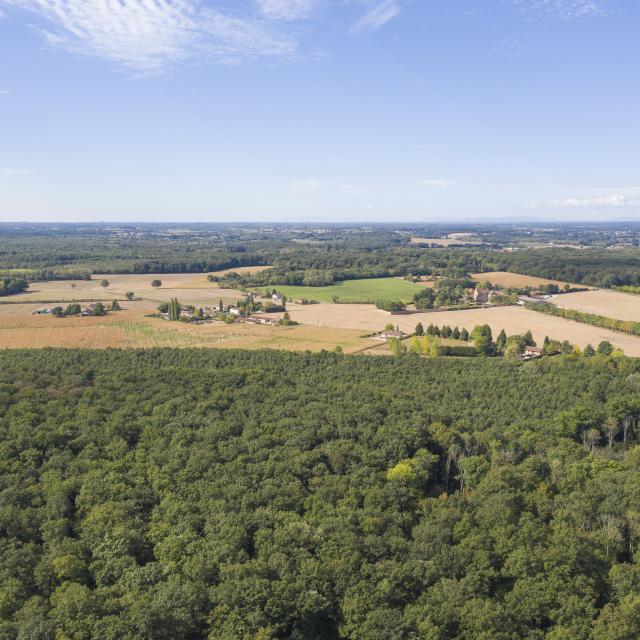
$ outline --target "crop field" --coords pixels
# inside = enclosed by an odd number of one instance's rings
[[[553,297],[553,303],[559,307],[576,310],[622,320],[640,321],[640,296],[616,291],[600,289],[596,290],[558,295]]]
[[[31,283],[28,290],[24,293],[2,297],[0,301],[25,301],[66,302],[76,300],[110,301],[115,298],[122,299],[127,292],[132,291],[135,295],[156,304],[176,296],[182,303],[203,306],[216,305],[221,298],[224,302],[235,302],[242,294],[232,290],[219,288],[217,283],[208,281],[207,274],[115,274],[95,275],[92,280],[52,281]],[[237,272],[253,272],[263,270],[270,267],[245,267],[237,269]],[[160,280],[163,285],[159,288],[152,287],[151,282],[156,279]],[[102,280],[106,280],[110,283],[105,289],[101,285]],[[221,276],[226,271],[214,273]]]
[[[410,334],[418,323],[456,326],[470,330],[477,324],[489,324],[496,335],[503,327],[508,334],[523,333],[530,328],[538,342],[546,336],[584,346],[608,340],[631,356],[640,356],[640,338],[538,313],[518,306],[393,316],[377,309],[371,304],[329,304],[335,294],[345,299],[368,300],[381,298],[409,300],[420,285],[394,278],[349,281],[329,287],[277,287],[289,298],[325,299],[324,303],[313,305],[287,304],[292,318],[302,324],[294,328],[214,323],[201,325],[168,322],[144,316],[155,311],[158,303],[176,296],[184,305],[213,306],[219,301],[234,302],[242,295],[236,291],[219,288],[202,274],[104,275],[110,284],[105,290],[100,286],[101,276],[89,281],[76,281],[74,288],[69,281],[34,283],[28,293],[5,297],[0,302],[0,348],[39,347],[59,347],[118,348],[163,346],[182,347],[232,347],[252,349],[266,348],[315,351],[340,345],[346,353],[358,352],[378,343],[362,336],[382,330],[390,322]],[[640,297],[614,291],[594,290],[558,296],[554,301],[562,306],[620,319],[640,320]],[[103,317],[57,318],[31,315],[31,311],[44,305],[35,301],[101,300],[122,299],[127,291],[133,291],[141,300],[121,303],[123,310]],[[163,282],[159,290],[150,286],[155,277]],[[519,279],[520,286],[530,277],[505,274]],[[367,353],[385,352],[382,348]],[[481,274],[491,279],[494,274]]]
[[[353,302],[372,302],[380,299],[401,301],[409,303],[419,290],[418,285],[399,278],[378,278],[374,279],[349,280],[323,287],[285,286],[276,286],[277,290],[283,294],[290,300],[300,299],[304,298],[330,304],[336,296],[343,300]]]
[[[507,272],[499,271],[497,272],[488,272],[472,274],[472,278],[479,282],[487,281],[495,285],[503,287],[523,288],[524,287],[536,287],[547,284],[555,284],[562,288],[566,282]],[[582,287],[586,285],[576,285]]]
[[[421,322],[426,327],[430,324],[456,326],[471,331],[475,325],[488,324],[495,336],[502,328],[509,334],[524,334],[529,328],[540,345],[546,336],[559,340],[568,340],[582,348],[587,344],[597,345],[600,341],[607,340],[630,356],[640,356],[640,337],[633,336],[595,327],[585,324],[546,315],[517,306],[501,307],[404,315],[391,315],[377,309],[372,305],[348,305],[321,304],[304,306],[298,305],[287,305],[292,318],[306,325],[314,325],[322,327],[337,327],[353,329],[368,333],[382,330],[387,323],[392,323],[407,333],[412,333],[417,323]]]
[[[35,316],[30,313],[39,306],[32,304],[8,305],[0,306],[0,348],[40,348],[47,347],[118,348],[178,347],[227,348],[259,349],[263,348],[318,351],[322,349],[331,350],[340,345],[345,353],[351,353],[375,344],[373,340],[361,337],[362,333],[356,329],[309,326],[299,326],[287,327],[238,324],[229,325],[218,322],[199,325],[168,321],[144,316],[150,312],[149,305],[142,302],[122,303],[123,310],[102,317],[56,318],[49,316]]]

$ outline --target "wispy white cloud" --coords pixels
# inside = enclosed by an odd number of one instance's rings
[[[377,30],[400,12],[399,0],[239,0],[232,11],[224,0],[0,0],[0,12],[3,7],[30,14],[29,23],[41,32],[48,46],[74,53],[98,57],[142,75],[157,74],[174,65],[187,62],[209,62],[227,64],[247,63],[262,59],[289,60],[302,58],[301,30],[290,22],[311,20],[319,8],[333,6],[339,12],[354,6],[367,8],[350,33],[365,33]]]
[[[553,208],[613,208],[626,207],[639,204],[629,199],[626,195],[617,194],[603,197],[575,198],[559,199],[549,200],[544,203],[544,207]]]
[[[120,0],[111,2],[103,0],[0,0],[0,4],[16,7],[41,17],[40,29],[49,45],[77,53],[98,56],[142,74],[156,73],[177,62],[205,60],[229,64],[266,57],[285,57],[294,55],[298,46],[294,39],[269,27],[256,16],[248,13],[223,11],[198,0]]]
[[[565,20],[569,20],[606,15],[609,2],[609,0],[510,0],[520,6],[525,10],[545,14]]]
[[[443,189],[452,187],[456,184],[454,180],[432,178],[430,179],[424,179],[419,181],[419,184],[434,188],[439,188]]]
[[[376,31],[397,16],[402,9],[396,0],[383,0],[380,2],[376,2],[356,23],[351,30],[351,34],[366,33],[371,33]]]
[[[320,0],[257,0],[258,6],[263,15],[270,19],[290,21],[308,19],[320,4]]]

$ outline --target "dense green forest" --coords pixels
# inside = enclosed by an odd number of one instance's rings
[[[558,280],[564,282],[587,284],[595,286],[610,287],[625,285],[640,285],[640,251],[633,246],[624,249],[612,250],[591,248],[587,249],[530,249],[511,252],[487,254],[483,260],[483,270],[503,270]]]
[[[479,359],[430,359],[229,351],[35,351],[0,352],[0,639],[5,640],[205,640],[405,640],[629,640],[640,637],[640,568],[637,562],[640,537],[639,362],[625,358],[564,356],[527,363]]]

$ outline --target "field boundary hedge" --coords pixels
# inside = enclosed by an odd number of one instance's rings
[[[573,309],[562,308],[548,302],[532,303],[527,302],[524,306],[528,309],[554,316],[583,323],[632,335],[640,336],[640,322],[621,320],[584,312]]]

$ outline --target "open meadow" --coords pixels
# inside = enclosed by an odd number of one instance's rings
[[[302,299],[315,300],[319,302],[328,303],[332,302],[334,297],[353,302],[370,302],[378,300],[395,300],[408,303],[419,290],[418,285],[400,278],[376,278],[372,279],[348,280],[330,286],[320,287],[290,286],[279,286],[275,288],[290,300]]]

